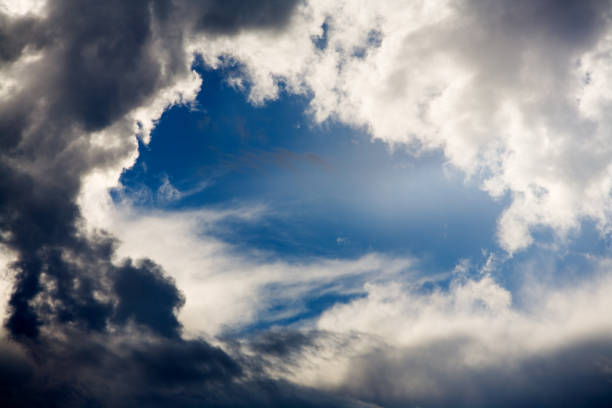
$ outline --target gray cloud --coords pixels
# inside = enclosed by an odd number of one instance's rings
[[[133,134],[117,135],[116,147],[107,148],[91,144],[90,133],[120,124],[126,114],[150,100],[159,89],[170,84],[189,69],[187,57],[174,50],[183,50],[182,36],[194,26],[182,11],[185,6],[200,12],[194,18],[205,18],[218,33],[230,32],[241,27],[263,27],[284,24],[293,6],[284,5],[277,16],[261,20],[255,11],[276,9],[275,5],[264,2],[252,2],[237,20],[225,21],[230,14],[224,3],[208,2],[198,6],[184,2],[146,1],[100,3],[65,0],[48,4],[45,17],[28,16],[14,19],[2,14],[2,59],[9,64],[25,52],[39,52],[39,61],[19,78],[19,89],[0,101],[0,122],[2,151],[0,161],[3,176],[0,187],[0,227],[3,232],[2,243],[16,252],[18,259],[14,265],[16,284],[10,303],[11,315],[7,324],[14,336],[36,337],[43,322],[34,303],[47,303],[47,319],[74,320],[85,319],[88,327],[102,329],[110,313],[110,303],[96,300],[95,291],[104,291],[99,276],[118,279],[113,286],[119,298],[129,272],[134,280],[161,282],[155,266],[146,260],[141,274],[135,273],[129,260],[122,269],[112,265],[113,243],[108,237],[93,242],[80,231],[80,213],[75,201],[80,190],[82,177],[93,169],[115,166],[133,152]],[[134,312],[130,315],[124,309],[124,302],[119,302],[114,322],[126,320],[128,315],[137,321],[158,320]],[[171,316],[179,301],[173,301],[167,305]],[[176,22],[177,15],[186,19]]]
[[[414,406],[433,407],[446,407],[451,405],[458,407],[573,407],[577,406],[594,407],[607,407],[612,399],[610,363],[612,356],[612,341],[607,336],[597,339],[580,342],[552,352],[545,352],[535,356],[511,359],[500,364],[466,367],[465,362],[458,358],[458,350],[474,346],[469,339],[454,339],[409,350],[389,350],[375,352],[356,361],[351,368],[353,375],[345,390],[348,395],[379,403],[383,406],[404,406],[408,403]]]
[[[291,333],[285,331],[272,338],[268,333],[253,339],[250,347],[261,352],[269,367],[278,364],[282,370],[300,370],[299,354],[307,361],[314,356],[329,353],[332,349],[351,356],[340,383],[326,386],[330,392],[377,406],[388,407],[518,407],[608,407],[612,398],[612,338],[604,335],[582,340],[554,349],[531,355],[511,356],[495,361],[486,359],[487,348],[470,335],[455,336],[414,347],[393,347],[385,344],[384,339],[368,338],[365,334],[340,337],[336,334],[318,331]],[[364,340],[373,342],[371,346],[360,352],[355,352],[355,343]]]
[[[183,340],[176,313],[183,303],[183,296],[159,266],[148,260],[114,262],[116,241],[102,230],[92,235],[84,231],[82,215],[76,202],[84,176],[95,169],[115,168],[134,152],[135,141],[125,117],[134,109],[147,104],[161,90],[189,71],[189,59],[184,53],[183,37],[193,29],[227,35],[243,28],[280,28],[287,20],[296,3],[250,2],[234,16],[225,2],[113,1],[104,3],[65,0],[49,2],[41,16],[14,17],[0,14],[0,63],[16,84],[0,100],[0,241],[17,256],[10,270],[15,280],[6,323],[11,339],[0,348],[0,399],[3,406],[18,407],[45,406],[238,406],[267,405],[318,406],[318,393],[262,378],[246,377],[246,363],[201,340]],[[111,129],[114,139],[111,147],[94,143],[93,132]],[[23,57],[35,58],[22,69],[17,66]]]
[[[47,43],[47,38],[37,19],[30,17],[25,17],[13,19],[5,15],[0,15],[0,64],[9,63],[20,57],[27,47],[38,49]]]
[[[39,342],[35,353],[28,353],[15,345],[8,344],[0,348],[0,388],[3,406],[12,407],[81,407],[85,406],[118,407],[144,406],[151,407],[262,407],[269,406],[314,407],[340,407],[361,406],[357,402],[335,395],[293,385],[285,381],[271,380],[249,369],[253,364],[245,357],[234,359],[220,349],[200,340],[185,340],[154,338],[136,338],[105,334],[94,336],[78,331],[69,331],[71,342],[45,341]]]
[[[241,30],[256,29],[281,29],[288,25],[292,12],[300,0],[241,1],[235,0],[224,1],[214,0],[203,3],[196,1],[187,2],[186,10],[194,13],[196,29],[215,34],[235,34]]]

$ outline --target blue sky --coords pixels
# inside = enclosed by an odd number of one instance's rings
[[[416,156],[402,147],[392,149],[361,130],[331,121],[319,125],[314,123],[307,111],[308,98],[284,94],[278,100],[255,107],[246,101],[244,92],[231,87],[226,81],[223,70],[207,70],[199,66],[204,83],[192,107],[175,107],[164,113],[153,133],[151,143],[139,146],[139,157],[133,167],[123,172],[121,180],[126,196],[142,207],[175,211],[203,207],[224,209],[246,204],[262,204],[270,209],[270,213],[256,225],[229,219],[218,231],[223,239],[231,243],[269,251],[276,256],[291,258],[321,256],[338,258],[355,257],[369,251],[410,255],[428,259],[434,267],[449,269],[463,257],[479,257],[482,250],[492,251],[499,250],[494,240],[496,223],[506,200],[493,199],[451,167],[445,167],[445,157],[435,152]],[[182,198],[168,201],[157,193],[166,181],[180,191],[192,192]],[[144,186],[151,193],[140,199]]]
[[[265,206],[266,213],[255,222],[233,217],[222,220],[208,233],[232,246],[235,251],[263,251],[268,260],[281,259],[288,262],[306,262],[315,258],[356,259],[371,252],[418,259],[421,271],[432,276],[447,275],[459,263],[467,259],[477,264],[483,263],[488,253],[501,251],[495,240],[496,222],[507,200],[492,198],[480,190],[475,182],[465,180],[457,170],[445,165],[445,158],[437,152],[417,155],[402,147],[392,148],[361,130],[332,121],[316,125],[307,111],[309,98],[285,93],[278,99],[261,106],[249,105],[244,91],[228,85],[226,70],[213,70],[197,65],[196,69],[205,82],[193,105],[171,108],[161,116],[148,145],[140,144],[138,160],[121,175],[122,188],[114,193],[115,200],[129,199],[142,211],[160,210],[174,212],[204,209],[220,210],[245,206]],[[345,294],[323,289],[304,294],[301,309],[287,317],[248,324],[239,331],[289,324],[312,318],[337,303],[344,303],[364,293]],[[170,197],[162,193],[168,184],[187,195]],[[273,302],[272,312],[281,314],[292,306]],[[434,285],[445,288],[448,278],[443,278]]]
[[[308,111],[309,98],[283,92],[278,99],[256,106],[247,101],[248,90],[232,87],[227,79],[236,68],[209,69],[200,62],[193,67],[203,79],[203,85],[192,105],[172,107],[162,115],[147,145],[140,143],[138,160],[121,174],[121,188],[112,192],[116,202],[127,199],[142,211],[182,212],[197,209],[221,210],[234,208],[264,206],[267,212],[255,222],[239,217],[226,217],[206,233],[228,244],[236,251],[261,251],[270,260],[281,259],[288,262],[306,262],[315,258],[354,259],[372,252],[418,259],[420,273],[438,277],[434,287],[446,288],[450,272],[461,262],[469,261],[475,274],[492,253],[499,259],[494,276],[509,291],[522,287],[525,279],[521,270],[527,265],[553,286],[581,280],[593,270],[589,257],[609,255],[610,245],[591,222],[585,222],[565,240],[559,241],[552,230],[544,227],[532,230],[538,243],[510,258],[499,245],[497,239],[497,221],[510,201],[508,195],[494,199],[480,188],[478,176],[468,179],[439,152],[416,153],[402,146],[391,146],[371,137],[366,131],[331,120],[317,125]],[[345,302],[354,296],[313,292],[303,299],[305,309],[294,316],[265,323],[252,322],[247,328],[290,323],[315,316],[338,302]],[[163,186],[184,194],[168,197]],[[274,306],[274,312],[282,312],[283,302]],[[517,292],[515,302],[520,307],[520,296]]]

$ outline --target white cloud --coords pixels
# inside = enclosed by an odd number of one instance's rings
[[[40,15],[44,13],[44,9],[46,5],[47,1],[45,0],[2,0],[0,3],[0,11],[5,11],[12,15],[22,15],[29,14]]]
[[[171,184],[169,178],[165,176],[160,187],[158,188],[157,193],[158,200],[162,202],[168,202],[175,201],[181,198],[181,192],[175,187]]]
[[[438,290],[425,294],[403,283],[365,284],[367,296],[329,309],[318,318],[314,326],[318,331],[310,345],[298,349],[292,359],[283,364],[270,357],[271,375],[287,378],[298,383],[329,390],[340,389],[355,396],[375,399],[381,397],[406,401],[422,398],[427,401],[468,395],[475,392],[487,392],[489,387],[519,389],[519,377],[526,364],[534,364],[548,382],[583,369],[562,361],[564,350],[580,349],[600,340],[609,345],[612,338],[612,324],[609,319],[609,311],[612,304],[609,294],[612,289],[612,276],[609,272],[609,265],[601,265],[601,270],[596,279],[585,281],[575,287],[553,289],[549,287],[529,288],[530,298],[524,308],[512,304],[512,296],[487,273],[478,278],[455,277],[448,290]],[[583,351],[578,351],[582,365],[588,366],[591,374],[605,375],[606,354],[602,353],[594,363]],[[552,398],[548,384],[539,384],[538,388],[546,396]],[[568,372],[548,372],[555,365]],[[491,373],[500,377],[488,378],[486,373]],[[457,384],[470,389],[456,389]],[[465,406],[458,399],[456,405]]]
[[[284,33],[244,32],[233,38],[194,40],[190,49],[202,53],[206,62],[214,66],[221,64],[220,56],[239,62],[252,86],[249,97],[255,104],[277,97],[279,81],[285,83],[289,92],[312,93],[311,112],[318,123],[330,118],[367,129],[373,136],[394,145],[409,145],[416,151],[441,148],[450,163],[481,182],[482,188],[496,198],[508,192],[513,200],[499,221],[499,243],[510,253],[530,245],[533,226],[551,227],[560,237],[577,228],[585,217],[597,221],[602,232],[609,230],[612,175],[608,112],[611,98],[606,85],[611,65],[612,31],[602,2],[587,2],[576,9],[561,9],[546,1],[524,2],[516,6],[501,3],[457,2],[449,0],[406,2],[392,1],[346,1],[332,2],[312,0],[302,6]],[[327,47],[320,51],[311,40],[322,36],[322,23],[327,22]],[[554,14],[546,7],[556,7]]]
[[[5,248],[0,247],[0,316],[3,322],[8,314],[8,304],[13,287],[13,280],[12,273],[10,269],[10,264],[16,261],[15,255]],[[3,325],[0,329],[0,337],[4,337],[4,328]]]
[[[453,272],[449,288],[423,292],[423,276],[414,260],[370,254],[354,260],[316,259],[300,263],[269,259],[269,254],[241,250],[214,237],[211,231],[229,217],[240,218],[242,222],[257,222],[267,212],[264,207],[238,208],[225,211],[137,212],[126,203],[97,210],[104,224],[96,225],[108,229],[122,241],[117,256],[149,257],[162,266],[186,296],[186,303],[179,316],[188,336],[216,337],[226,331],[301,313],[300,300],[314,293],[319,295],[330,289],[337,293],[366,294],[347,303],[337,304],[302,325],[303,330],[317,330],[313,343],[300,349],[290,358],[263,355],[269,375],[319,389],[336,390],[361,398],[377,400],[370,386],[377,366],[384,372],[379,379],[387,394],[404,401],[417,397],[426,400],[452,394],[455,385],[447,382],[449,378],[486,391],[479,376],[489,370],[514,379],[526,364],[593,340],[612,338],[612,324],[609,320],[612,284],[608,260],[592,259],[592,267],[600,271],[572,285],[552,287],[549,283],[527,279],[525,286],[512,293],[493,278],[499,261],[490,254],[478,272],[467,261],[460,262]],[[248,341],[242,350],[247,353],[258,353],[248,348]],[[514,303],[513,296],[521,297],[521,306]],[[552,356],[554,364],[563,360]]]
[[[260,322],[294,316],[304,311],[301,301],[313,291],[318,296],[330,291],[343,294],[361,293],[363,280],[390,279],[400,273],[408,273],[413,261],[407,258],[391,258],[376,254],[368,254],[354,260],[317,259],[296,263],[271,259],[268,254],[252,250],[243,251],[213,236],[213,230],[220,227],[219,223],[230,217],[239,219],[243,222],[255,222],[265,214],[265,208],[256,206],[232,209],[224,211],[200,210],[177,212],[140,212],[132,208],[128,202],[118,205],[111,202],[108,195],[104,198],[81,200],[82,208],[87,217],[89,229],[106,229],[121,241],[117,254],[117,260],[123,257],[147,257],[161,265],[176,282],[177,286],[185,295],[186,303],[179,315],[188,336],[200,335],[215,336],[228,329],[235,329]],[[267,309],[277,305],[284,305],[282,309],[272,312]],[[92,177],[89,184],[95,184],[96,180]],[[92,188],[88,191],[100,191]]]

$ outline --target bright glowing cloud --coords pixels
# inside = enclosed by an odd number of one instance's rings
[[[192,51],[202,53],[207,63],[216,66],[232,60],[242,65],[244,78],[252,84],[248,95],[255,104],[277,97],[279,84],[283,83],[290,92],[312,93],[311,112],[318,123],[332,118],[368,130],[372,136],[388,142],[391,146],[407,145],[416,151],[441,148],[451,164],[482,183],[482,188],[497,198],[508,192],[513,200],[499,221],[499,243],[511,253],[531,244],[531,227],[550,227],[562,237],[586,218],[597,221],[604,235],[610,226],[610,174],[607,107],[610,101],[605,83],[610,66],[610,33],[608,3],[599,1],[560,6],[548,1],[512,4],[444,1],[393,2],[331,2],[313,0],[302,5],[293,17],[292,25],[283,33],[247,32],[231,39],[223,38],[192,43]],[[325,46],[316,46],[318,38]]]

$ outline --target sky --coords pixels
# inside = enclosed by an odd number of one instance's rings
[[[0,405],[10,407],[570,407],[609,407],[612,403],[612,141],[612,3],[602,0],[415,0],[336,0],[148,0],[93,2],[74,0],[0,0],[0,314]]]

